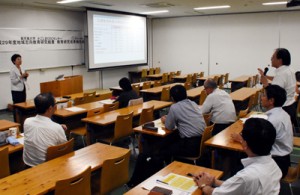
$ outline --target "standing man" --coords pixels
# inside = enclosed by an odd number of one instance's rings
[[[280,169],[271,157],[270,152],[276,136],[276,130],[270,122],[264,119],[256,118],[250,118],[245,123],[241,135],[241,139],[240,141],[244,150],[248,157],[241,160],[244,168],[235,175],[225,181],[218,180],[213,176],[204,172],[198,173],[194,179],[196,183],[202,190],[205,195],[220,195],[224,194],[237,195],[269,195],[278,194],[280,189],[280,180],[282,175]]]
[[[284,48],[277,48],[273,54],[271,58],[272,67],[276,68],[274,77],[264,75],[264,73],[262,69],[258,69],[259,72],[261,76],[261,82],[263,85],[265,87],[269,85],[268,80],[271,80],[273,85],[278,85],[283,88],[286,92],[287,96],[286,100],[283,106],[283,108],[289,115],[291,119],[292,124],[297,124],[296,115],[296,107],[297,107],[294,96],[295,95],[296,83],[295,72],[289,66],[291,62],[291,58],[290,54],[288,50]]]
[[[24,163],[28,166],[32,167],[45,162],[46,157],[46,153],[49,146],[53,146],[61,144],[67,141],[65,133],[66,127],[67,126],[58,124],[52,121],[51,118],[56,109],[55,99],[51,93],[42,93],[35,97],[34,101],[37,113],[38,114],[34,117],[27,118],[24,123],[24,146],[23,157]]]
[[[212,79],[207,79],[204,84],[204,88],[208,96],[207,97],[204,102],[202,106],[202,113],[205,114],[210,113],[212,114],[211,119],[211,123],[215,123],[214,128],[211,135],[215,135],[221,131],[229,126],[236,121],[236,114],[234,105],[232,100],[228,93],[227,93],[223,90],[218,89],[217,86],[216,82]]]

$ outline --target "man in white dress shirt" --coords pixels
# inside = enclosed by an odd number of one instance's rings
[[[34,101],[37,113],[38,114],[34,117],[27,118],[24,123],[24,144],[23,159],[25,164],[30,167],[35,166],[44,162],[45,162],[47,149],[50,146],[58,145],[63,143],[67,141],[65,133],[66,127],[65,125],[61,125],[56,123],[51,120],[51,118],[56,109],[55,99],[51,93],[42,93],[35,97]]]
[[[278,194],[280,189],[280,180],[282,175],[280,169],[272,158],[270,152],[274,143],[276,135],[276,131],[273,125],[268,120],[257,118],[250,118],[245,123],[242,132],[240,141],[245,152],[248,156],[248,158],[242,159],[242,163],[245,167],[235,175],[225,181],[218,180],[213,176],[204,172],[198,174],[193,178],[197,185],[201,188],[205,195],[211,195],[209,194],[218,195],[224,194],[237,195],[271,195]]]
[[[204,86],[206,92],[208,96],[207,97],[204,102],[202,106],[202,113],[205,114],[210,113],[212,114],[210,122],[215,124],[214,128],[212,132],[212,136],[218,133],[229,126],[234,122],[236,121],[236,114],[234,105],[232,100],[228,93],[227,93],[223,90],[218,89],[216,83],[213,79],[209,79],[205,81]]]
[[[276,68],[274,77],[264,75],[264,73],[262,69],[258,69],[259,72],[261,76],[261,81],[264,87],[268,86],[269,85],[268,80],[271,80],[273,85],[278,85],[283,88],[285,89],[287,96],[286,100],[283,106],[283,108],[290,116],[292,124],[296,125],[297,124],[296,115],[296,109],[297,107],[294,96],[295,96],[296,84],[296,78],[294,70],[290,68],[291,58],[291,56],[288,50],[284,48],[277,48],[273,54],[271,58],[272,67]]]

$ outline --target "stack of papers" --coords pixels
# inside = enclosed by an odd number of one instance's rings
[[[251,117],[248,118],[240,118],[240,119],[244,124],[246,120],[250,118],[259,118],[266,119],[267,121],[268,117],[266,114],[262,113],[256,113],[249,116]]]
[[[65,108],[66,110],[74,112],[85,111],[85,109],[78,107],[76,107],[72,106],[74,107]]]

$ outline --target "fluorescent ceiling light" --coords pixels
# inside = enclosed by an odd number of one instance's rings
[[[220,6],[215,6],[203,7],[199,7],[193,9],[195,10],[203,10],[216,9],[220,9],[229,8],[232,6],[227,5],[224,5]]]
[[[156,11],[146,12],[140,13],[143,14],[150,15],[151,14],[155,14],[166,13],[170,11],[168,10],[159,10],[161,11]]]
[[[63,1],[59,1],[56,3],[63,4],[70,3],[82,1],[84,0],[61,0]]]
[[[262,3],[262,5],[282,5],[287,4],[287,1],[281,1],[279,2],[272,2]]]

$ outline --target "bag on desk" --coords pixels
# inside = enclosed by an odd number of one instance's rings
[[[3,131],[1,132],[0,133],[0,146],[7,144],[6,140],[9,134],[8,131]]]

